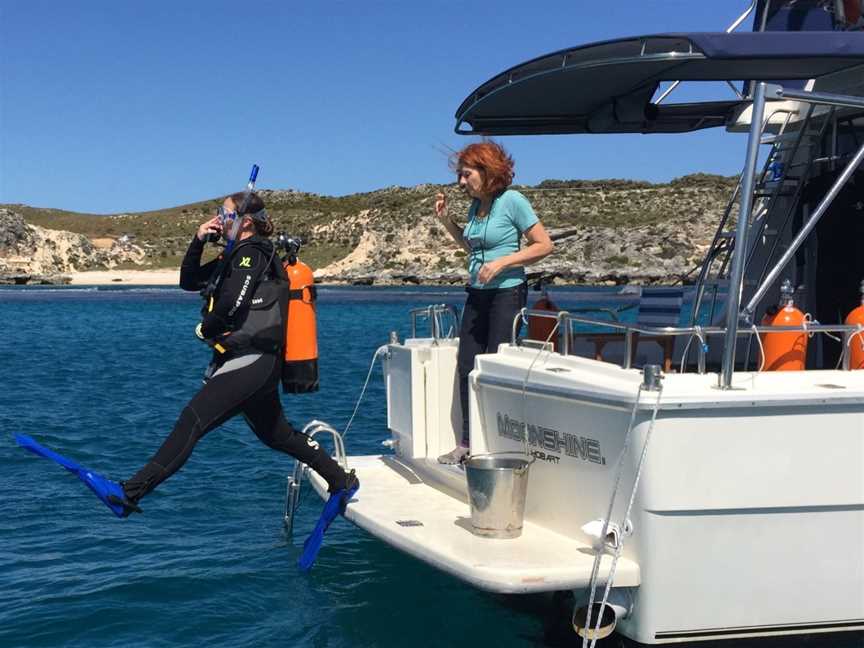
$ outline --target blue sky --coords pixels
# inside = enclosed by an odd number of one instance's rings
[[[504,69],[547,52],[607,38],[672,31],[721,31],[749,5],[748,0],[606,0],[458,2],[428,1],[274,2],[78,0],[74,2],[0,0],[0,201],[99,213],[133,212],[178,205],[229,193],[242,188],[252,162],[260,164],[259,187],[340,195],[390,186],[452,181],[445,153],[473,141],[453,133],[455,110],[472,89]],[[737,174],[743,158],[744,137],[716,131],[674,136],[562,136],[501,138],[516,160],[516,183],[534,183],[546,178],[630,178],[663,181],[695,171]]]

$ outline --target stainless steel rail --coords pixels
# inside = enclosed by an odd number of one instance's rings
[[[287,535],[291,535],[293,528],[293,521],[299,502],[303,478],[309,467],[296,459],[293,474],[287,478],[285,505],[283,515],[284,528]],[[306,424],[301,432],[311,439],[317,434],[322,432],[330,434],[333,438],[336,460],[344,470],[348,470],[347,456],[342,435],[331,426],[325,422],[315,419]]]
[[[741,313],[746,318],[752,317],[756,307],[771,285],[775,282],[794,255],[818,223],[820,219],[830,206],[836,196],[855,172],[864,159],[864,144],[862,144],[852,159],[836,179],[827,193],[794,238],[778,261],[762,282]]]
[[[725,31],[727,33],[731,33],[735,31],[753,11],[756,7],[758,0],[752,0],[749,6],[734,22],[729,25]],[[681,80],[676,80],[668,87],[654,103],[659,104],[663,102],[680,84]],[[727,80],[726,82],[740,99],[743,95]]]
[[[774,283],[813,229],[830,206],[833,200],[864,160],[864,144],[862,144],[832,185],[826,194],[769,273],[765,276],[745,307],[741,310],[740,315],[746,321],[751,319],[758,304],[770,287]],[[775,99],[796,99],[812,105],[827,105],[833,108],[842,107],[864,108],[864,97],[787,89],[777,85],[766,86],[766,94]]]
[[[764,114],[766,87],[766,83],[760,82],[756,86],[753,98],[750,133],[747,146],[746,161],[741,180],[741,200],[737,223],[726,311],[726,326],[720,385],[722,389],[730,389],[734,367],[739,311],[747,246],[746,242],[751,220],[754,195],[755,173],[762,130],[762,118]]]
[[[841,107],[864,108],[864,97],[851,95],[844,95],[791,89],[772,84],[768,86],[767,95],[770,99],[792,99],[806,102],[811,104]]]
[[[697,373],[705,373],[705,363],[707,352],[707,339],[712,336],[726,336],[728,328],[720,326],[656,327],[597,319],[573,314],[567,311],[552,312],[547,310],[537,310],[524,308],[514,318],[511,340],[511,345],[516,345],[518,340],[518,331],[522,323],[527,322],[533,317],[558,320],[561,339],[560,355],[570,355],[571,323],[578,323],[614,329],[623,333],[625,350],[622,368],[631,369],[631,360],[635,333],[657,337],[693,336],[704,343],[698,347]],[[764,333],[801,332],[806,334],[817,333],[842,333],[844,337],[844,355],[848,346],[848,337],[856,333],[864,333],[861,327],[849,325],[835,325],[809,324],[805,326],[769,326],[759,325],[735,330],[736,337]]]
[[[455,337],[460,324],[460,317],[455,307],[451,305],[441,304],[434,304],[426,307],[412,309],[410,312],[411,322],[411,338],[417,338],[417,318],[425,318],[429,321],[431,338],[436,341]],[[452,318],[453,324],[448,330],[446,334],[442,334],[444,327],[443,323],[445,315]]]

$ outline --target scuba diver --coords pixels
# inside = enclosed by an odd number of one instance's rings
[[[286,315],[290,293],[288,280],[276,249],[269,237],[275,229],[262,200],[253,190],[257,167],[253,167],[253,174],[245,192],[238,192],[225,198],[216,215],[200,225],[187,250],[180,269],[180,287],[188,291],[201,291],[205,301],[196,334],[213,349],[213,358],[205,374],[205,384],[182,411],[172,431],[150,460],[128,480],[117,483],[89,470],[22,435],[15,436],[23,447],[57,462],[75,474],[120,518],[141,510],[138,502],[186,464],[197,441],[231,418],[241,413],[257,437],[270,448],[284,452],[311,467],[327,481],[330,496],[316,531],[320,536],[360,487],[354,471],[346,472],[314,439],[297,431],[284,417],[278,390],[282,370]],[[216,259],[202,265],[201,258],[206,242],[221,237],[226,241],[224,252]]]
[[[296,430],[284,417],[278,391],[281,375],[284,331],[283,318],[287,308],[286,297],[277,296],[280,283],[286,293],[288,286],[281,263],[269,238],[274,229],[260,196],[241,192],[225,198],[217,216],[201,224],[184,257],[180,273],[180,287],[190,291],[204,290],[205,302],[202,320],[195,333],[213,348],[213,358],[206,374],[206,383],[183,410],[173,430],[156,453],[134,476],[122,483],[128,513],[134,510],[140,500],[182,467],[191,454],[193,447],[203,436],[237,414],[242,414],[257,437],[269,447],[287,453],[311,467],[327,481],[330,493],[357,486],[356,476],[346,472],[317,442]],[[223,256],[201,266],[201,258],[206,240],[220,234],[228,239]]]

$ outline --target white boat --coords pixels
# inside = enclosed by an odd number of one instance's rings
[[[621,132],[680,133],[713,126],[749,133],[744,171],[723,223],[738,205],[742,214],[732,233],[720,228],[693,293],[693,317],[674,327],[614,323],[623,343],[594,360],[589,338],[572,336],[573,323],[595,323],[586,315],[527,310],[524,318],[555,318],[560,351],[516,337],[493,354],[478,356],[471,378],[470,435],[472,457],[492,453],[531,454],[524,519],[519,537],[492,538],[476,533],[465,469],[437,464],[436,457],[455,446],[460,415],[456,384],[457,340],[444,335],[445,308],[429,307],[432,335],[388,343],[382,352],[387,398],[388,449],[375,456],[338,456],[359,473],[362,486],[345,517],[383,541],[480,589],[504,593],[574,591],[574,627],[589,641],[613,631],[643,644],[864,631],[864,371],[837,369],[829,347],[818,348],[826,332],[847,340],[860,330],[837,319],[803,325],[811,338],[807,371],[758,371],[757,332],[770,332],[758,323],[786,278],[799,287],[797,303],[813,310],[831,305],[817,295],[829,260],[817,240],[820,218],[837,226],[839,211],[864,219],[864,212],[842,193],[864,157],[864,34],[839,30],[843,3],[754,1],[756,32],[643,36],[594,44],[546,55],[505,71],[473,91],[457,111],[457,131],[487,135]],[[745,80],[728,102],[667,104],[668,82]],[[785,31],[790,3],[810,21],[827,20],[830,31]],[[675,338],[673,370],[660,376],[656,366],[663,345],[644,344],[646,338]],[[853,286],[864,277],[864,254],[846,261]],[[700,320],[709,296],[721,290],[724,304]],[[305,473],[322,495],[322,479],[301,467],[294,482]],[[757,168],[759,149],[768,149],[761,171]],[[850,346],[842,346],[847,367]]]

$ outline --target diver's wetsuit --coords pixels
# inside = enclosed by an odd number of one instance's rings
[[[243,240],[232,252],[225,265],[212,308],[203,316],[202,333],[206,339],[219,342],[227,350],[224,354],[214,351],[214,371],[205,385],[184,408],[171,433],[148,463],[130,479],[122,484],[127,498],[135,503],[182,467],[191,454],[194,446],[203,436],[237,414],[242,413],[255,434],[269,447],[289,454],[310,466],[326,480],[331,492],[346,487],[347,474],[313,439],[295,430],[284,417],[278,392],[282,365],[281,352],[265,352],[248,346],[233,348],[231,337],[223,335],[242,326],[260,281],[282,271],[269,240],[256,235]],[[219,262],[215,260],[201,266],[200,261],[205,244],[195,236],[181,264],[180,287],[194,292],[205,287]]]

